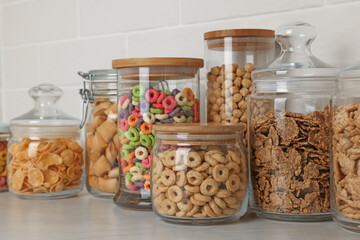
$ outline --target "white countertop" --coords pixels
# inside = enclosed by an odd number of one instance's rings
[[[239,222],[229,225],[207,226],[188,226],[172,224],[164,222],[152,212],[145,212],[122,210],[110,200],[97,199],[83,191],[79,196],[71,198],[58,200],[21,200],[7,193],[0,193],[0,240],[89,240],[93,239],[106,240],[130,240],[134,239],[138,240],[151,239],[157,240],[178,239],[200,239],[213,240],[243,239],[250,240],[263,239],[270,240],[295,239],[304,240],[308,239],[321,240],[337,239],[346,240],[360,240],[360,235],[344,230],[333,222],[307,223],[290,223],[267,220],[257,218],[251,213],[242,218]]]

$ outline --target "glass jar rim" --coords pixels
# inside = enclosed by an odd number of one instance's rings
[[[220,38],[229,37],[267,37],[274,38],[275,35],[275,31],[270,29],[225,29],[223,30],[218,30],[206,32],[204,35],[204,40],[216,39]]]
[[[207,123],[186,123],[182,124],[157,124],[153,126],[153,129],[158,132],[165,133],[183,133],[204,134],[234,134],[239,132],[243,132],[245,130],[246,126],[244,123],[234,124]]]

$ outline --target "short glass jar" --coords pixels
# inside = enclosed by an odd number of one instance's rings
[[[354,231],[360,232],[360,163],[359,159],[360,155],[360,125],[360,95],[359,91],[360,83],[360,62],[354,66],[343,70],[339,75],[339,79],[337,83],[337,93],[333,100],[332,129],[332,143],[331,166],[331,204],[333,219],[346,229]]]
[[[151,158],[150,153],[155,141],[155,134],[153,128],[153,124],[172,123],[186,123],[199,122],[199,70],[203,65],[203,59],[183,58],[137,58],[133,59],[123,59],[113,60],[113,68],[118,70],[118,113],[120,145],[120,186],[118,191],[114,198],[114,202],[121,207],[142,210],[151,210],[150,184],[150,172]]]
[[[165,221],[176,223],[204,225],[235,222],[246,213],[248,204],[247,185],[247,165],[243,136],[244,124],[236,125],[222,125],[213,123],[214,124],[173,124],[153,125],[156,132],[156,139],[152,154],[151,188],[153,204],[153,210]]]
[[[118,118],[117,113],[117,70],[92,70],[87,73],[79,72],[79,75],[83,77],[83,81],[84,87],[80,91],[83,101],[83,113],[81,127],[85,126],[85,161],[86,187],[89,193],[96,197],[109,198],[113,198],[118,188],[119,182],[119,153],[120,143],[118,135],[118,131],[117,122]]]
[[[8,141],[10,136],[10,132],[9,125],[7,124],[0,124],[0,192],[3,192],[8,190],[7,181],[7,172],[6,165],[7,161]]]
[[[20,198],[33,199],[51,199],[69,197],[75,195],[83,189],[83,149],[80,145],[80,136],[79,121],[63,113],[57,106],[56,102],[63,94],[61,89],[50,84],[41,84],[30,89],[29,94],[35,102],[34,108],[30,111],[10,121],[11,137],[9,141],[8,158],[8,186],[10,192]]]
[[[277,220],[294,221],[318,221],[331,219],[330,208],[330,119],[331,99],[335,92],[337,69],[321,61],[311,54],[310,46],[316,35],[314,27],[305,23],[293,23],[279,27],[276,31],[276,38],[282,48],[281,56],[264,68],[253,72],[254,90],[249,101],[249,129],[250,133],[249,150],[251,169],[252,193],[250,205],[258,216]]]
[[[227,30],[221,30],[208,32],[204,34],[205,46],[205,59],[207,75],[207,116],[208,122],[229,123],[235,124],[242,123],[247,124],[247,107],[248,99],[253,90],[253,80],[250,74],[256,69],[261,68],[275,59],[275,46],[274,31],[266,29],[231,29]],[[245,129],[244,135],[247,140],[247,130]]]

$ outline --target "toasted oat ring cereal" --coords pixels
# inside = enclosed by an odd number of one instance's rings
[[[178,186],[174,185],[170,187],[169,187],[167,192],[168,194],[168,198],[173,202],[177,203],[181,201],[183,198],[184,194],[183,190]]]
[[[221,215],[221,211],[220,207],[216,204],[214,200],[211,200],[209,203],[209,205],[213,211],[217,216]]]
[[[216,194],[217,197],[221,198],[230,197],[232,193],[229,191],[225,189],[220,189]]]
[[[200,187],[198,186],[193,186],[187,185],[184,187],[186,191],[188,191],[192,193],[196,193],[200,192]]]
[[[214,198],[214,202],[222,209],[226,208],[226,203],[220,198],[215,196]]]
[[[227,197],[222,199],[226,202],[227,205],[232,205],[237,203],[237,199],[234,197]]]
[[[216,215],[212,209],[209,204],[206,204],[203,208],[206,213],[209,217],[216,217]]]
[[[191,211],[191,210],[193,207],[193,205],[188,198],[184,198],[179,202],[177,204],[178,208],[182,211],[187,212]]]
[[[194,198],[196,197],[192,196],[190,198],[190,202],[195,205],[202,206],[206,204],[206,202],[202,201],[200,201]]]
[[[238,211],[237,209],[229,208],[224,208],[223,210],[222,208],[222,213],[225,214],[229,215],[233,214]]]
[[[193,217],[194,214],[198,212],[200,207],[197,205],[193,205],[193,208],[188,212],[187,212],[186,216],[189,217]]]
[[[221,164],[219,164],[214,167],[212,171],[212,174],[215,180],[219,182],[223,182],[227,180],[229,176],[229,170],[225,165]]]
[[[177,218],[178,217],[185,217],[186,216],[186,212],[185,211],[181,211],[179,212],[178,212],[175,214]]]
[[[186,157],[186,163],[188,167],[194,168],[200,166],[202,160],[200,156],[197,152],[189,152]]]
[[[160,183],[161,184],[154,184],[153,186],[154,190],[153,188],[153,194],[157,197],[163,193],[165,193],[168,189],[168,187]]]
[[[194,196],[195,199],[199,201],[205,202],[209,202],[211,201],[211,197],[209,196],[203,195],[200,193],[195,193]]]
[[[161,177],[162,183],[166,186],[170,186],[175,184],[176,178],[175,173],[169,169],[166,169],[162,172]]]
[[[186,174],[187,176],[188,183],[192,184],[193,185],[200,185],[203,181],[203,175],[202,177],[201,173],[194,171],[190,171]]]
[[[199,212],[195,214],[194,215],[195,218],[206,218],[207,217],[207,213],[205,212],[204,208],[201,208]]]
[[[195,171],[201,172],[204,171],[210,167],[210,164],[206,162],[203,163],[199,166],[196,168],[195,167]]]
[[[228,179],[225,184],[226,184],[227,191],[228,190],[232,192],[235,192],[236,191],[240,188],[241,184],[240,179],[237,175],[233,174],[234,175],[230,175]]]
[[[226,162],[226,158],[223,155],[219,150],[212,150],[208,151],[205,155],[205,157],[209,158],[209,157],[214,159],[218,162],[220,163],[224,163]]]
[[[208,196],[212,196],[215,195],[218,190],[218,183],[213,179],[205,179],[201,184],[200,188],[200,192],[204,195]]]
[[[227,167],[229,171],[229,175],[236,174],[240,172],[240,168],[239,165],[238,165],[234,162],[229,162],[226,164],[226,168]],[[246,178],[246,174],[244,174],[245,176]]]
[[[187,179],[186,175],[184,171],[180,171],[176,173],[176,184],[181,187],[184,187],[187,183]]]
[[[241,160],[239,156],[234,152],[233,151],[229,151],[227,155],[226,154],[226,158],[230,163],[230,161],[234,162],[238,164],[240,164]]]
[[[165,161],[163,162],[165,166],[170,167],[171,167],[175,166],[176,162],[176,157],[177,151],[173,150],[172,150],[166,154]]]
[[[163,206],[162,207],[166,213],[166,214],[171,215],[175,215],[177,211],[177,208],[176,203],[175,203],[168,199],[165,199],[162,203]]]

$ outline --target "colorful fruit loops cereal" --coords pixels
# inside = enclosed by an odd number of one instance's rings
[[[12,144],[9,149],[10,158],[11,158],[8,168],[9,187],[13,192],[23,194],[34,194],[59,192],[79,186],[83,170],[83,149],[77,142],[70,139],[62,138],[32,140],[28,138],[23,138],[21,142]]]
[[[220,147],[209,146],[204,151],[202,146],[193,146],[189,147],[185,146],[179,147],[176,145],[161,145],[159,149],[155,154],[153,160],[152,177],[153,187],[152,191],[154,207],[159,214],[187,218],[200,218],[217,217],[234,214],[241,209],[242,202],[246,195],[246,188],[247,184],[246,173],[246,160],[245,155],[241,153],[239,148],[222,146]]]
[[[6,170],[7,152],[7,141],[0,141],[0,191],[3,190],[7,189],[7,181],[6,176],[7,174]]]
[[[182,91],[175,89],[171,92],[166,90],[162,92],[151,87],[146,88],[141,85],[136,85],[129,93],[121,98],[119,104],[120,108],[119,115],[119,136],[121,140],[121,165],[123,173],[125,176],[125,183],[128,189],[134,191],[140,191],[143,189],[148,192],[150,191],[150,172],[151,158],[150,153],[154,143],[155,137],[152,128],[153,124],[172,123],[184,123],[199,122],[199,100],[195,98],[193,92],[190,88],[186,88]]]

